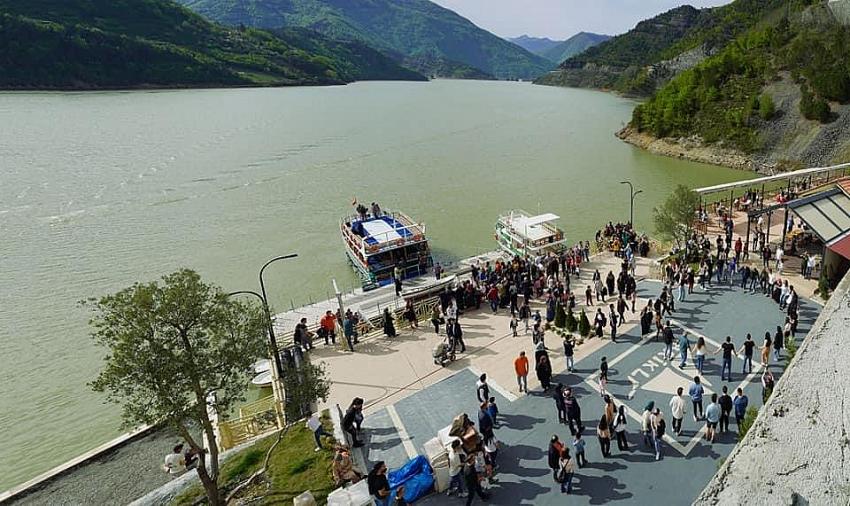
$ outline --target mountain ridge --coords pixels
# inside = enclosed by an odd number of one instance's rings
[[[88,89],[316,85],[340,84],[366,78],[425,80],[423,76],[399,66],[382,54],[358,43],[330,41],[325,36],[291,32],[275,36],[265,31],[230,29],[214,24],[169,0],[148,0],[141,2],[126,0],[30,0],[23,2],[0,0],[0,89]],[[300,47],[310,38],[311,51]]]
[[[313,29],[336,39],[358,39],[403,62],[406,57],[430,58],[436,61],[458,62],[499,78],[531,79],[553,68],[550,62],[480,28],[467,19],[450,10],[426,0],[406,0],[402,2],[387,0],[178,0],[184,5],[208,18],[226,25],[235,26],[243,25],[261,28],[275,28],[283,26],[295,26]]]
[[[565,60],[607,40],[612,36],[581,31],[565,40],[554,40],[547,38],[532,37],[527,35],[523,35],[519,37],[506,39],[511,42],[520,46],[529,51],[554,63],[559,64]]]

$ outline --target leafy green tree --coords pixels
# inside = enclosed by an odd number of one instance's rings
[[[566,319],[565,323],[567,331],[571,333],[575,332],[578,326],[578,322],[575,317],[573,313],[572,308],[570,308],[566,315]]]
[[[555,327],[560,328],[564,328],[566,324],[566,314],[564,310],[563,306],[559,301],[556,305],[555,319],[554,322]]]
[[[92,338],[107,350],[104,368],[91,386],[96,392],[106,392],[108,400],[122,405],[124,426],[165,423],[175,427],[190,447],[201,455],[197,471],[211,505],[224,504],[218,488],[218,447],[209,412],[211,408],[223,413],[229,412],[235,402],[242,401],[253,361],[267,353],[265,336],[267,328],[264,312],[258,307],[229,298],[219,287],[204,283],[195,271],[184,269],[163,277],[161,282],[137,283],[114,294],[83,302],[92,309]],[[200,427],[206,437],[207,448],[188,430],[192,425]]]
[[[579,333],[583,337],[589,337],[591,330],[591,326],[588,318],[584,310],[582,308],[580,315],[578,327]]]
[[[691,234],[700,202],[699,195],[691,189],[683,185],[678,185],[661,206],[653,208],[653,215],[656,231],[662,238],[673,240],[680,247]]]
[[[327,376],[326,368],[324,363],[315,364],[304,361],[299,368],[287,367],[282,372],[282,380],[286,394],[286,401],[285,412],[287,420],[297,420],[312,411],[311,406],[319,399],[326,401],[329,394],[331,382]]]

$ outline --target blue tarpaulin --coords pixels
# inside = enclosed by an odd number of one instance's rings
[[[398,470],[389,471],[387,476],[391,491],[391,496],[395,497],[395,491],[399,485],[404,485],[404,500],[409,503],[415,502],[414,501],[429,494],[433,490],[434,480],[432,470],[426,458],[420,455],[412,459]]]

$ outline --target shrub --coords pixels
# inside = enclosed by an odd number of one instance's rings
[[[566,315],[566,320],[565,322],[567,331],[571,333],[576,332],[578,326],[578,322],[575,317],[573,313],[571,307]]]
[[[563,306],[559,301],[556,305],[554,324],[555,327],[560,328],[564,328],[566,324],[566,315],[564,311]]]
[[[804,117],[810,120],[816,120],[825,123],[829,122],[831,117],[831,110],[829,104],[822,98],[811,92],[807,86],[802,86],[802,96],[800,104],[800,110]]]
[[[742,440],[754,423],[758,415],[758,409],[752,406],[747,408],[744,419],[739,427],[739,441]]]
[[[824,272],[819,279],[818,283],[818,287],[817,291],[821,298],[826,301],[830,295],[830,290],[828,281]]]
[[[785,369],[789,366],[796,354],[798,347],[796,340],[792,336],[785,344],[786,351],[785,362]]]
[[[775,114],[775,105],[771,95],[765,93],[760,96],[758,103],[759,105],[759,116],[764,120],[769,120],[773,118]]]
[[[582,310],[580,316],[579,323],[578,327],[579,333],[582,337],[588,337],[591,331],[591,326],[588,318],[584,310]]]

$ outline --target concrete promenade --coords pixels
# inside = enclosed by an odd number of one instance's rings
[[[418,330],[402,329],[397,339],[376,338],[360,345],[354,353],[319,345],[313,353],[314,360],[325,362],[334,381],[329,402],[344,407],[356,396],[365,398],[366,461],[385,460],[391,468],[401,466],[409,457],[422,452],[422,444],[451,422],[455,415],[465,412],[476,418],[475,379],[480,372],[486,372],[501,413],[496,434],[503,444],[500,454],[499,483],[491,490],[493,504],[556,504],[564,501],[546,465],[547,444],[552,434],[568,440],[570,431],[558,422],[551,395],[542,393],[533,371],[529,374],[530,395],[518,394],[512,362],[521,349],[531,356],[533,349],[529,334],[511,338],[505,309],[494,315],[482,306],[482,310],[461,316],[468,352],[444,369],[433,364],[430,350],[439,338],[425,321]],[[704,422],[694,423],[689,404],[682,437],[672,438],[668,402],[676,386],[688,387],[695,371],[691,361],[684,370],[659,358],[664,346],[638,334],[637,315],[628,312],[617,343],[592,337],[577,349],[575,372],[567,375],[560,339],[550,331],[546,340],[556,381],[576,389],[584,418],[590,466],[577,472],[572,503],[593,504],[616,501],[640,504],[662,501],[666,504],[690,504],[696,497],[737,442],[734,433],[724,434],[712,445],[702,439]],[[781,324],[783,315],[768,297],[743,292],[739,287],[714,287],[706,291],[698,290],[678,305],[672,319],[695,339],[704,335],[711,353],[728,334],[739,348],[747,331],[760,346],[764,332]],[[612,367],[608,389],[618,404],[624,403],[631,418],[628,427],[630,451],[620,453],[613,444],[612,458],[602,459],[594,430],[603,409],[598,392],[597,370],[601,357],[606,355]],[[720,382],[720,356],[708,355],[704,378],[708,392],[715,392],[725,383],[731,391],[741,385],[754,407],[761,404],[760,365],[756,363],[753,374],[741,375],[741,359],[733,359],[733,382]],[[638,416],[648,400],[654,400],[666,416],[668,428],[663,460],[656,462],[652,452],[640,444]],[[602,254],[582,270],[581,283],[573,279],[573,288],[584,287],[597,267],[603,275],[619,269],[619,261],[609,254]],[[798,340],[807,332],[820,307],[802,299]],[[661,291],[660,282],[644,281],[639,284],[638,310]],[[637,275],[639,279],[649,274],[650,261],[640,258]],[[446,504],[445,496],[431,496],[424,504]],[[775,364],[770,368],[778,377],[782,368]]]

